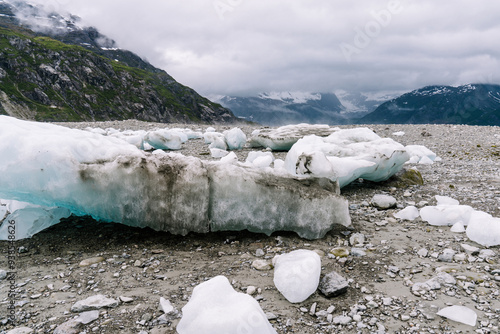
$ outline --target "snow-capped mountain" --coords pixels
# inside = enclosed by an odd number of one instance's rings
[[[442,124],[496,125],[500,125],[500,85],[488,84],[471,84],[457,87],[449,86],[428,86],[402,95],[383,104],[374,111],[361,119],[358,123],[375,124],[395,123],[400,124],[423,124],[427,123]]]
[[[370,102],[366,104],[362,101],[353,101],[350,95],[343,95],[343,102],[333,93],[288,92],[267,92],[261,93],[256,96],[245,97],[227,96],[215,96],[209,97],[214,101],[233,111],[236,116],[265,125],[274,126],[302,123],[318,124],[318,123],[334,125],[339,124],[350,124],[355,122],[359,118],[365,115],[372,110]]]

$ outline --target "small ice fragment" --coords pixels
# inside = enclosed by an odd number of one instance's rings
[[[317,290],[319,283],[321,271],[321,260],[319,256],[316,252],[308,250],[297,250],[289,253],[277,256],[272,260],[275,267],[274,272],[274,283],[277,288],[290,303],[299,303],[305,300]]]
[[[414,206],[409,206],[404,209],[394,214],[394,217],[399,219],[408,220],[412,221],[419,217],[419,210]]]
[[[462,323],[471,326],[475,326],[477,319],[477,314],[471,309],[467,307],[463,306],[453,305],[455,306],[446,307],[440,310],[437,314],[438,315],[454,321]]]

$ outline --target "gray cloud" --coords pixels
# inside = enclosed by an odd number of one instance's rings
[[[140,2],[128,0],[33,0],[60,10],[68,11],[81,17],[84,23],[95,26],[118,43],[120,47],[129,49],[142,56],[154,65],[164,69],[180,82],[193,88],[204,94],[227,94],[242,95],[265,91],[315,91],[328,92],[340,89],[351,91],[370,91],[410,90],[431,84],[461,84],[473,82],[500,82],[500,46],[497,41],[500,34],[500,2],[488,0],[402,0],[398,1],[286,0],[265,1],[261,0],[147,0]]]

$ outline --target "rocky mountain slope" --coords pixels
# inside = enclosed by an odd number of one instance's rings
[[[74,121],[135,119],[160,122],[219,122],[226,123],[238,120],[231,111],[201,96],[190,88],[179,83],[164,71],[154,67],[131,52],[117,49],[113,41],[100,34],[95,28],[79,28],[72,19],[63,18],[53,13],[41,13],[55,22],[60,22],[59,26],[49,25],[51,29],[38,26],[29,26],[17,17],[38,17],[40,11],[36,8],[21,2],[16,2],[15,7],[3,1],[0,6],[0,113],[22,118],[44,121]],[[22,10],[22,15],[15,15]],[[37,32],[28,28],[36,28]]]
[[[458,87],[444,86],[430,86],[410,92],[383,104],[374,111],[361,119],[359,124],[385,124],[389,123],[402,124],[424,124],[428,123],[441,124],[496,125],[500,125],[500,85],[486,84],[472,84]]]
[[[270,93],[262,93],[257,96],[244,97],[228,96],[219,97],[217,101],[234,112],[236,116],[244,118],[264,125],[275,126],[279,126],[289,124],[306,123],[315,124],[348,124],[353,123],[355,119],[359,118],[367,113],[365,110],[349,112],[334,93],[314,93],[292,92],[274,92]]]

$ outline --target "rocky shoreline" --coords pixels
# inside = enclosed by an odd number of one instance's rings
[[[500,303],[499,247],[486,248],[468,240],[464,233],[455,233],[445,226],[432,226],[418,218],[410,222],[394,218],[393,214],[410,205],[421,207],[436,204],[435,195],[447,196],[500,218],[500,128],[453,125],[374,125],[369,127],[383,137],[391,137],[404,145],[413,144],[425,145],[443,159],[431,165],[414,165],[423,176],[424,185],[397,187],[391,182],[375,183],[358,181],[342,189],[342,195],[349,200],[351,217],[354,229],[342,229],[328,233],[324,238],[311,241],[302,239],[291,233],[276,233],[271,236],[242,232],[211,233],[207,235],[190,234],[183,237],[115,224],[99,223],[87,217],[72,217],[26,240],[17,241],[16,246],[22,251],[16,259],[16,290],[19,294],[16,306],[18,325],[32,328],[37,333],[76,333],[174,333],[181,309],[187,303],[194,287],[217,275],[225,275],[237,291],[248,293],[256,299],[278,333],[494,333],[499,331]],[[336,297],[328,298],[318,291],[302,303],[289,303],[274,286],[271,266],[256,268],[256,260],[271,262],[272,257],[298,249],[315,250],[321,257],[322,277],[334,271],[346,278],[349,284],[346,292]],[[438,311],[450,305],[466,306],[477,314],[477,324],[471,326],[439,316]],[[136,121],[62,124],[79,128],[94,127],[138,130],[166,126]],[[117,301],[91,314],[71,311],[74,304],[94,295],[102,295]],[[207,145],[201,140],[190,140],[179,153],[212,160]],[[396,198],[397,207],[383,210],[372,205],[373,195],[386,194]],[[0,308],[7,309],[9,288],[6,279],[0,282]],[[0,319],[0,334],[15,328],[2,315]],[[170,302],[174,310],[166,310],[160,306],[160,296]],[[205,126],[176,124],[168,126],[205,130]],[[235,151],[240,161],[244,161],[249,150]],[[7,266],[7,255],[0,257],[0,270]],[[248,126],[241,129],[248,135],[256,128]],[[274,152],[277,158],[284,158],[285,152]],[[86,317],[87,325],[73,318]],[[227,126],[215,126],[218,131],[231,128]],[[7,242],[0,242],[2,249],[6,249]]]

